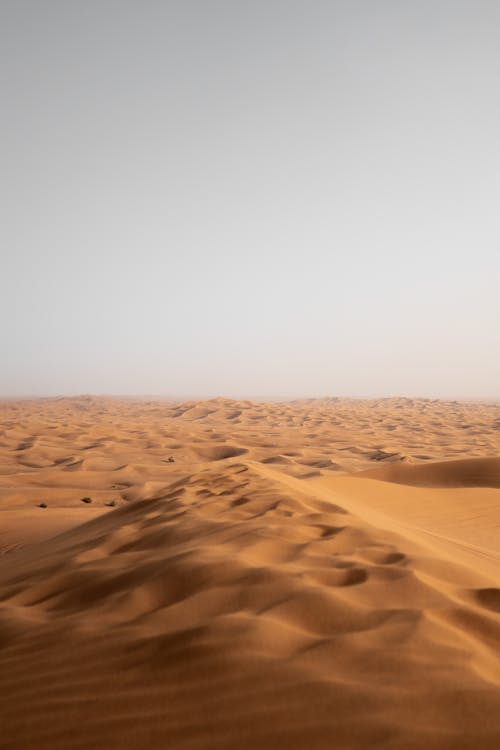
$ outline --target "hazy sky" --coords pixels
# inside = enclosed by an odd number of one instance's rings
[[[1,204],[0,391],[2,395],[95,393],[230,396],[402,395],[500,397],[500,8],[498,0],[177,0],[59,0],[0,0]]]

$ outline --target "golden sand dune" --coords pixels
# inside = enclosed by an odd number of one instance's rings
[[[443,487],[489,487],[500,488],[500,458],[494,457],[492,458],[474,458],[450,461],[434,462],[427,464],[410,465],[406,464],[395,464],[379,469],[363,472],[361,475],[385,481],[416,486]]]
[[[174,748],[180,750],[362,748],[494,749],[500,746],[500,483],[500,407],[400,399],[360,402],[337,399],[265,405],[219,399],[181,404],[85,398],[3,403],[0,411],[0,747],[12,749]]]

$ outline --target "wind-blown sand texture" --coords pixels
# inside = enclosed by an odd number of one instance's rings
[[[363,748],[449,750],[500,748],[500,406],[402,399],[359,401],[331,399],[276,404],[218,399],[184,404],[83,397],[0,403],[0,747],[4,750],[134,750],[138,748],[188,750],[305,750]]]

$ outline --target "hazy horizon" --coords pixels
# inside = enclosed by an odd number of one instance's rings
[[[374,397],[392,396],[500,400],[500,292],[500,45],[500,4],[488,1],[266,1],[213,0],[76,2],[20,0],[1,4],[0,84],[4,113],[2,148],[2,293],[0,297],[0,397],[99,394],[283,399],[331,396]]]

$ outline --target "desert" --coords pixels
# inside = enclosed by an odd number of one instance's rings
[[[0,233],[2,290],[0,296],[0,750],[500,750],[500,211],[500,3],[489,0],[358,0],[8,0],[0,3],[0,99],[2,106]]]
[[[0,410],[0,746],[6,750],[175,748],[179,750],[368,748],[497,748],[500,742],[500,549],[500,405],[489,403],[400,398],[363,400],[336,398],[272,402],[218,399],[182,402],[85,396],[2,401]]]

